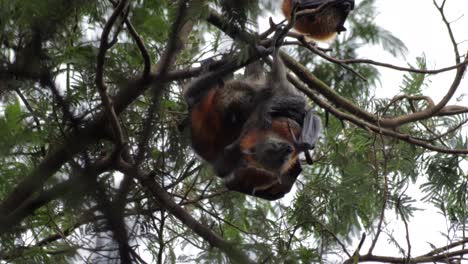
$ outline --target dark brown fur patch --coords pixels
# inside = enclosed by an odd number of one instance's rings
[[[298,31],[305,34],[309,34],[310,37],[317,40],[326,40],[331,38],[335,36],[337,27],[341,20],[343,15],[338,8],[332,6],[330,7],[320,13],[315,15],[314,19],[310,19],[305,16],[298,19],[295,24],[294,28]],[[291,18],[292,6],[292,0],[284,0],[282,7],[282,11],[289,22]]]

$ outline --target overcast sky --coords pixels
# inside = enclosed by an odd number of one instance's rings
[[[454,54],[447,30],[438,11],[434,6],[432,0],[377,0],[378,15],[375,21],[378,25],[390,31],[404,42],[409,50],[405,58],[395,58],[380,47],[370,47],[360,50],[360,58],[367,58],[406,67],[408,63],[415,65],[415,59],[424,54],[426,58],[428,69],[436,69],[450,66],[455,64]],[[409,224],[410,234],[410,239],[412,243],[412,255],[416,256],[431,251],[430,245],[425,242],[430,242],[437,246],[444,246],[447,241],[439,232],[446,233],[449,225],[441,215],[430,206],[419,203],[418,207],[425,210],[416,213]],[[454,21],[452,24],[456,40],[460,44],[460,52],[466,54],[468,47],[468,0],[447,0],[445,8],[448,21]],[[389,69],[379,68],[381,75],[381,86],[376,91],[376,96],[390,98],[398,94],[404,72],[400,72]],[[455,71],[430,76],[430,82],[423,94],[431,96],[437,102],[443,97],[449,88],[454,76]],[[401,244],[406,250],[406,244],[404,226],[402,220],[395,218],[393,212],[386,212],[389,221],[388,230],[396,236]],[[383,234],[374,251],[375,254],[396,256],[399,251],[388,246],[387,238]],[[466,76],[460,86],[459,90],[453,98],[458,98],[464,94],[468,94],[468,82]],[[409,193],[419,194],[418,186],[423,182],[422,178],[417,184],[409,189]],[[368,251],[372,236],[368,236],[361,252],[364,253]],[[457,103],[453,99],[450,104],[468,105],[468,95],[462,101]],[[265,21],[261,21],[260,29],[265,29],[269,24]],[[282,19],[279,13],[275,21]],[[356,0],[357,5],[361,0]],[[355,241],[356,247],[359,241]]]
[[[371,47],[360,50],[360,58],[367,58],[406,67],[408,63],[415,65],[415,58],[425,54],[429,70],[450,66],[455,64],[453,49],[445,26],[442,22],[440,15],[433,5],[432,0],[376,0],[379,14],[376,19],[377,24],[386,29],[391,31],[394,35],[402,40],[408,48],[408,52],[405,58],[394,58],[380,47]],[[412,243],[412,256],[420,255],[431,250],[429,242],[437,246],[444,246],[447,240],[439,232],[446,233],[449,225],[441,215],[430,206],[419,203],[418,207],[425,210],[417,212],[409,224],[410,234],[410,239]],[[449,21],[458,20],[452,25],[458,42],[467,41],[460,46],[460,52],[465,53],[468,49],[468,18],[462,15],[468,16],[468,0],[447,0],[446,7]],[[379,67],[381,74],[381,87],[377,87],[376,96],[391,98],[399,93],[399,88],[404,73]],[[430,95],[436,102],[443,97],[450,85],[455,72],[449,72],[430,77],[431,82],[425,91],[425,95]],[[406,250],[405,233],[403,222],[395,217],[394,212],[386,212],[388,224],[386,229],[394,235]],[[398,256],[398,249],[389,247],[386,237],[383,233],[373,253],[380,255]],[[259,21],[260,32],[269,27],[268,16],[273,16],[276,23],[284,18],[279,11],[275,14],[267,14],[265,18]],[[468,83],[465,77],[455,98],[459,97],[462,93],[468,94]],[[361,253],[367,253],[372,237],[369,233]],[[409,193],[415,193],[420,198],[418,187],[422,180],[408,190]],[[294,195],[294,190],[281,200],[281,203],[288,203]],[[468,105],[468,96],[464,101],[456,104]],[[355,247],[359,243],[359,239],[355,240]],[[357,4],[361,1],[356,0]],[[279,5],[281,1],[277,1]]]
[[[441,16],[431,0],[381,0],[377,2],[379,15],[377,16],[376,23],[391,32],[403,41],[408,48],[407,58],[395,58],[378,47],[361,50],[361,56],[367,58],[391,63],[397,65],[406,66],[407,63],[415,64],[415,58],[425,54],[429,69],[437,69],[455,64],[453,48],[448,35],[446,27],[442,22]],[[415,256],[426,253],[432,249],[426,242],[430,242],[437,246],[442,246],[446,244],[446,240],[439,232],[447,233],[448,224],[442,216],[431,207],[420,203],[419,207],[426,210],[416,213],[409,224],[410,236],[412,247],[412,255]],[[468,0],[446,0],[446,12],[448,20],[453,21],[453,28],[457,42],[465,42],[460,45],[460,52],[466,53],[468,46],[468,6]],[[398,93],[402,78],[404,73],[388,69],[380,68],[382,87],[377,90],[377,97],[392,97]],[[441,99],[449,88],[454,75],[454,71],[429,77],[431,81],[424,94],[431,96],[436,102]],[[402,246],[406,247],[404,226],[402,220],[390,217],[389,231],[395,234]],[[390,255],[395,255],[398,251],[389,247],[385,235],[376,248],[375,254]],[[454,99],[468,92],[468,83],[465,77]],[[419,193],[417,184],[408,191],[411,193]],[[456,104],[468,105],[468,96]],[[363,249],[367,250],[372,237],[368,237]],[[393,212],[387,212],[387,216],[394,216]]]
[[[452,46],[445,25],[443,24],[439,13],[434,6],[432,0],[382,0],[377,1],[379,13],[376,23],[391,31],[407,45],[409,51],[406,58],[408,62],[414,64],[416,57],[425,54],[427,59],[428,69],[434,69],[449,66],[454,64],[454,55]],[[468,46],[468,13],[468,0],[447,0],[446,4],[447,16],[448,20],[453,22],[453,28],[457,42],[465,42],[460,45],[460,51],[466,53]],[[448,73],[440,74],[431,78],[432,83],[428,86],[428,93],[436,99],[440,99],[446,92],[454,75],[454,71]],[[381,69],[383,85],[386,95],[390,96],[394,95],[393,91],[398,91],[398,85],[400,85],[402,73],[387,69]],[[374,48],[368,57],[385,61],[401,65],[406,63],[400,58],[394,58],[390,55],[382,51],[378,48]],[[467,93],[467,83],[466,78],[460,87],[462,93]],[[374,52],[379,55],[375,58]],[[468,103],[467,99],[464,102]]]
[[[390,31],[404,42],[408,49],[406,61],[401,58],[394,58],[377,47],[369,50],[369,54],[361,56],[405,66],[406,62],[414,64],[416,57],[426,54],[428,69],[441,68],[455,64],[453,50],[446,27],[442,22],[441,16],[431,0],[377,0],[379,14],[376,20],[377,24]],[[417,212],[409,224],[410,236],[412,243],[412,256],[429,252],[431,248],[427,242],[431,242],[437,246],[442,246],[446,244],[446,240],[439,232],[447,232],[448,224],[442,216],[430,207],[419,204],[423,208],[431,208],[424,211]],[[468,0],[446,0],[446,14],[449,21],[454,21],[452,25],[457,42],[461,43],[459,52],[467,54],[468,46]],[[392,97],[397,94],[404,73],[380,68],[382,85],[377,91],[379,97]],[[455,73],[449,72],[430,77],[430,82],[425,94],[431,96],[436,102],[441,99],[449,88]],[[404,226],[401,220],[392,218],[390,227],[395,233],[403,245],[405,245]],[[386,240],[381,240],[380,244],[375,253],[387,254],[396,253],[395,249],[390,251]],[[468,84],[466,76],[460,86],[455,98],[468,93]],[[455,104],[468,105],[468,97],[464,97],[462,102]],[[418,193],[418,187],[413,185],[413,193]],[[456,103],[452,100],[451,104]]]
[[[425,53],[429,70],[453,65],[455,63],[453,49],[445,26],[442,22],[440,15],[433,5],[432,0],[376,0],[379,13],[376,19],[377,24],[390,31],[404,42],[408,48],[407,58],[395,58],[378,47],[371,47],[360,50],[360,58],[367,58],[402,66],[407,66],[407,63],[415,64],[415,58]],[[437,246],[443,246],[447,241],[438,232],[446,232],[447,226],[444,218],[432,209],[416,213],[415,217],[411,220],[410,224],[413,257],[427,252],[432,249],[425,241],[429,241]],[[446,6],[448,21],[454,21],[453,28],[457,42],[465,42],[460,45],[460,52],[465,53],[468,49],[468,0],[447,0]],[[377,96],[390,98],[398,94],[403,72],[380,68],[382,85],[377,91]],[[454,71],[430,77],[431,82],[426,90],[426,94],[431,96],[436,102],[443,97],[449,87],[454,75]],[[389,230],[394,231],[401,244],[405,247],[404,226],[400,219],[390,218]],[[389,249],[386,239],[383,235],[374,253],[384,255],[396,255],[398,251]],[[454,98],[459,97],[463,94],[468,94],[468,82],[466,77]],[[260,29],[264,31],[268,26],[267,18],[260,21]],[[373,237],[369,236],[364,244],[362,253],[369,248],[369,243]],[[468,96],[458,104],[468,105]],[[281,20],[282,16],[278,11],[275,21]],[[417,193],[418,187],[414,185],[410,191]],[[293,191],[281,201],[286,202]],[[426,208],[421,203],[420,208]],[[388,212],[389,217],[393,214]],[[361,1],[356,0],[357,4]]]

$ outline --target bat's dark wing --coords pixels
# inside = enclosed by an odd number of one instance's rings
[[[265,198],[257,194],[264,193],[273,186],[278,185],[277,180],[277,176],[266,171],[260,170],[250,167],[242,167],[235,170],[229,177],[225,178],[224,185],[230,190],[258,197]]]
[[[306,149],[313,149],[321,132],[322,128],[322,124],[320,118],[314,114],[314,112],[311,108],[305,115],[303,124],[301,134],[299,141],[305,148]]]
[[[237,168],[240,167],[243,161],[243,155],[238,142],[237,141],[232,144],[227,146],[224,150],[222,154],[213,162],[214,169],[217,176],[223,178],[227,176],[231,173]]]
[[[316,8],[320,6],[325,3],[329,2],[331,0],[293,0],[293,4],[294,2],[298,4],[300,9],[301,9],[310,8],[308,9]]]
[[[296,162],[285,174],[281,176],[282,180],[282,183],[277,183],[264,190],[260,190],[251,195],[272,201],[282,198],[285,194],[289,193],[297,178],[302,171],[302,169],[299,162]]]
[[[225,186],[230,190],[261,198],[272,201],[281,198],[290,191],[300,173],[303,171],[298,161],[282,176],[282,182],[279,184],[277,176],[262,170],[257,170],[254,168],[247,167],[236,170],[231,178],[225,182]]]
[[[286,96],[277,96],[272,98],[271,102],[269,106],[268,113],[272,118],[276,118],[281,117],[289,118],[299,123],[302,123],[302,119],[304,115],[304,110],[306,107],[306,102],[303,96],[296,96],[288,95]]]
[[[199,103],[206,95],[209,90],[217,87],[218,86],[223,86],[223,81],[222,76],[217,75],[213,72],[210,72],[210,67],[216,63],[213,59],[208,59],[203,61],[201,65],[202,70],[201,75],[188,83],[184,88],[184,95],[186,102],[190,110],[194,105]]]
[[[292,0],[298,3],[300,9],[304,9],[308,8],[309,9],[316,8],[328,2],[330,2],[332,5],[341,7],[346,11],[348,12],[354,9],[354,0]]]

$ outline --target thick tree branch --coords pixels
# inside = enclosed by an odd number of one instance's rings
[[[426,74],[437,74],[449,71],[454,70],[467,65],[468,61],[461,62],[454,65],[438,69],[430,70],[417,69],[405,67],[398,66],[369,59],[334,59],[338,62],[345,64],[368,64],[393,69],[398,71],[402,71],[415,73]]]
[[[139,181],[141,185],[148,189],[149,191],[160,205],[165,208],[185,225],[208,242],[213,246],[219,249],[227,255],[235,263],[255,263],[248,258],[249,257],[239,250],[232,244],[224,240],[215,233],[208,227],[200,223],[190,214],[177,204],[161,185],[155,181],[151,174],[146,173],[137,168],[123,162],[121,162],[119,168],[122,173],[131,174]]]
[[[466,155],[468,153],[468,149],[449,149],[432,145],[425,141],[415,138],[410,135],[397,132],[393,130],[387,129],[364,121],[360,119],[355,116],[341,111],[336,108],[328,102],[324,100],[305,85],[291,75],[288,75],[288,79],[292,82],[294,86],[304,93],[313,101],[318,105],[337,117],[341,120],[347,120],[364,129],[373,131],[374,133],[381,134],[399,139],[408,143],[441,153]]]
[[[72,186],[73,186],[71,181],[67,181],[62,183],[58,184],[49,190],[43,192],[36,197],[32,199],[27,200],[20,206],[10,214],[5,216],[0,216],[0,235],[10,231],[23,221],[23,219],[29,215],[33,214],[35,210],[47,204],[51,201],[63,195],[72,190]]]
[[[24,218],[32,214],[41,207],[46,205],[52,201],[67,194],[74,194],[78,196],[82,195],[87,192],[86,187],[79,181],[82,180],[74,176],[73,179],[68,180],[58,184],[48,190],[41,192],[35,197],[31,197],[23,202],[18,201],[18,205],[14,211],[7,215],[0,215],[0,234],[12,231],[14,228],[22,222]],[[111,164],[109,159],[104,159],[90,166],[89,170],[94,172],[94,175],[99,174],[107,170]]]
[[[25,176],[17,185],[13,190],[0,204],[0,215],[6,215],[11,212],[43,185],[46,180],[60,169],[63,164],[69,160],[75,155],[86,149],[90,144],[94,143],[103,138],[107,119],[107,110],[97,115],[96,119],[84,125],[84,127],[78,131],[74,131],[69,135],[65,136],[63,141],[55,144],[55,147],[50,150],[48,154],[29,175]],[[140,78],[126,83],[112,99],[114,108],[116,115],[121,113],[134,101],[143,93],[148,89],[151,84],[157,82],[162,83],[171,81],[176,79],[187,78],[195,75],[201,71],[199,67],[198,69],[193,69],[164,74],[164,71],[158,71],[145,77]],[[184,39],[188,37],[189,29],[181,32],[177,37],[179,42],[185,43]],[[167,64],[167,60],[161,60],[155,68],[164,69]],[[170,48],[167,57],[173,57],[176,50]],[[23,178],[19,175],[18,178]]]
[[[465,238],[465,239],[455,242],[443,247],[435,249],[427,253],[420,257],[423,257],[437,255],[442,254],[442,253],[447,251],[453,248],[468,244],[468,238]]]
[[[128,17],[129,16],[124,16],[123,18],[126,26],[130,34],[138,47],[143,58],[144,64],[143,77],[147,77],[150,72],[151,68],[151,59],[148,50],[147,50],[143,41],[136,30],[133,25],[130,21]],[[119,5],[118,4],[117,2],[113,0],[109,0],[113,5],[115,8]]]
[[[424,110],[418,112],[392,118],[381,118],[360,108],[350,101],[340,95],[316,77],[307,69],[287,54],[282,51],[281,56],[288,68],[289,68],[305,83],[321,94],[331,102],[339,107],[344,109],[354,115],[368,122],[375,124],[379,123],[380,126],[386,128],[396,128],[402,125],[432,117],[442,110],[455,93],[459,86],[465,72],[467,66],[466,64],[457,69],[457,73],[449,90],[442,100],[437,104]],[[464,60],[468,62],[468,55]]]
[[[468,56],[465,57],[464,64],[457,68],[457,73],[449,90],[442,100],[437,104],[422,111],[392,118],[383,118],[368,112],[362,109],[347,99],[338,94],[330,87],[321,81],[306,68],[284,52],[281,52],[281,56],[286,65],[290,69],[305,83],[324,96],[331,102],[339,107],[344,109],[359,118],[363,119],[367,122],[377,124],[381,127],[386,128],[396,128],[405,124],[429,118],[434,116],[443,109],[458,88],[467,66],[468,60]],[[252,42],[253,36],[246,32],[239,29],[232,25],[227,28],[226,23],[220,16],[211,10],[208,21],[223,31],[234,39],[248,43]]]
[[[94,194],[100,210],[105,216],[110,229],[112,230],[113,236],[119,247],[119,252],[121,263],[128,264],[132,262],[132,258],[130,257],[132,249],[130,248],[127,230],[125,223],[123,214],[119,208],[115,208],[115,205],[108,198],[106,194],[105,189],[102,183],[96,180],[98,175],[96,172],[85,169],[83,172],[87,175],[81,175],[85,178],[87,178],[87,185],[89,189],[94,190]]]
[[[101,123],[94,123],[94,125],[82,130],[78,133],[72,132],[69,138],[77,139],[75,140],[65,140],[50,150],[48,154],[32,172],[28,176],[24,177],[7,197],[3,201],[0,205],[0,215],[7,215],[10,213],[29,197],[52,175],[58,171],[64,163],[71,159],[74,155],[84,150],[86,146],[98,140],[102,135]],[[18,174],[17,178],[22,178]]]
[[[459,250],[451,252],[447,252],[443,254],[433,255],[435,256],[430,256],[416,257],[408,259],[407,257],[400,257],[402,258],[394,257],[382,256],[370,255],[366,255],[358,256],[357,260],[359,263],[368,262],[394,263],[396,264],[417,263],[423,263],[448,262],[448,260],[457,257],[461,256],[464,254],[468,254],[468,249],[462,249],[464,250]],[[355,263],[351,260],[349,260],[344,263]]]
[[[105,125],[107,118],[105,111],[97,115],[96,119],[86,124],[77,132],[74,131],[70,134],[64,137],[66,140],[56,143],[54,148],[51,149],[48,154],[32,172],[26,176],[0,204],[0,213],[5,215],[17,207],[20,202],[25,200],[47,180],[51,176],[59,170],[61,166],[75,155],[85,150],[87,146],[96,142],[104,137]],[[171,81],[189,78],[197,75],[202,71],[201,67],[182,70],[177,70],[163,74],[157,69],[163,69],[163,64],[161,60],[155,67],[156,71],[150,74],[146,77],[128,81],[118,92],[112,99],[116,115],[121,113],[154,83],[166,83]],[[241,54],[237,54],[236,56],[228,57],[209,66],[211,71],[223,65],[223,72],[232,72],[259,58],[258,54],[241,63]],[[183,31],[179,31],[178,42],[184,43],[190,31],[186,25]]]

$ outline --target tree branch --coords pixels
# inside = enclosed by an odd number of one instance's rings
[[[104,27],[101,35],[99,51],[97,57],[97,62],[95,83],[104,106],[107,116],[112,128],[113,132],[114,140],[116,140],[117,145],[119,148],[123,146],[125,141],[119,121],[111,99],[107,93],[107,88],[103,80],[105,59],[106,53],[110,46],[108,39],[111,30],[115,22],[120,15],[127,4],[127,0],[120,0],[120,2],[108,20]]]
[[[126,25],[129,32],[139,49],[143,58],[144,63],[143,78],[147,77],[150,72],[151,68],[151,59],[148,50],[147,50],[143,41],[136,30],[133,25],[128,18],[128,16],[124,16],[126,17],[123,17],[125,25]],[[113,0],[109,0],[113,5],[116,8],[118,4],[117,2]]]
[[[143,186],[149,191],[160,205],[165,208],[185,225],[198,235],[215,247],[222,251],[235,263],[254,263],[250,258],[232,244],[224,240],[215,233],[209,228],[198,222],[192,215],[187,212],[173,200],[163,187],[158,183],[154,179],[151,175],[142,171],[141,170],[123,162],[119,163],[119,170],[123,173],[132,174],[140,183]]]
[[[334,115],[338,118],[342,120],[347,120],[364,129],[369,130],[369,129],[375,133],[396,138],[411,144],[419,146],[431,150],[442,153],[452,154],[467,155],[468,153],[468,149],[449,149],[432,145],[422,140],[414,138],[410,135],[397,132],[393,130],[387,129],[364,121],[360,119],[355,116],[341,111],[337,109],[328,102],[324,100],[313,92],[310,89],[295,78],[288,74],[288,79],[301,91],[305,93],[308,97],[318,105]]]

